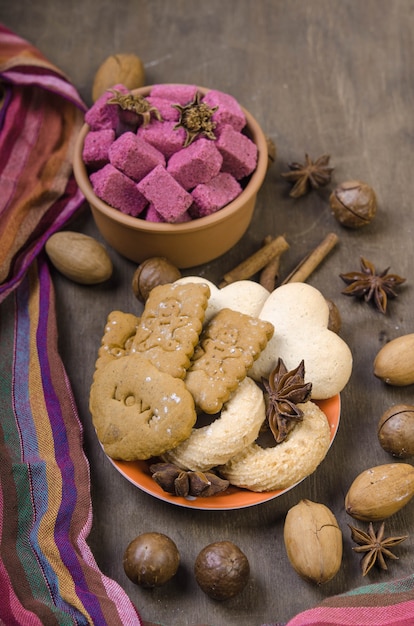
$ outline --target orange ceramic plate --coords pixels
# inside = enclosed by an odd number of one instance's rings
[[[230,510],[248,507],[268,501],[281,495],[297,485],[293,485],[287,489],[258,493],[231,486],[224,493],[205,498],[186,498],[174,496],[163,491],[159,485],[152,479],[149,469],[149,463],[145,461],[126,462],[109,459],[115,468],[127,479],[133,484],[145,492],[157,498],[178,506],[204,510]],[[336,435],[340,419],[340,395],[337,395],[327,400],[316,402],[326,415],[330,427],[331,439],[331,445]]]

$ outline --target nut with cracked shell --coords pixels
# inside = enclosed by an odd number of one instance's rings
[[[137,268],[134,273],[132,281],[132,290],[137,299],[143,303],[145,303],[152,289],[156,286],[174,282],[181,277],[181,271],[165,257],[150,257],[141,263]]]
[[[336,219],[344,226],[354,229],[360,228],[370,223],[375,216],[377,211],[377,201],[375,192],[371,186],[361,181],[347,181],[338,185],[331,194],[329,199],[331,210]]]

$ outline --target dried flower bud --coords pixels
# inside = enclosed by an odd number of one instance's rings
[[[177,479],[181,472],[180,468],[172,464],[166,463],[157,463],[150,466],[150,470],[152,477],[159,486],[165,491],[172,494],[175,494],[175,480]]]
[[[225,491],[229,486],[229,481],[221,478],[213,472],[202,472],[190,471],[189,473],[190,490],[190,494],[194,496],[208,497]]]
[[[135,271],[132,282],[132,287],[134,294],[138,300],[145,303],[151,290],[156,286],[173,282],[177,280],[181,277],[181,273],[179,269],[172,264],[169,260],[163,257],[151,257],[142,262]]]
[[[165,491],[174,495],[185,497],[209,497],[224,491],[229,487],[229,482],[210,471],[205,472],[188,470],[184,470],[173,464],[167,462],[152,464],[149,468],[153,478],[158,485]]]
[[[190,486],[188,473],[184,470],[182,470],[174,482],[176,496],[187,497],[190,492]]]
[[[377,202],[374,190],[366,183],[359,181],[348,181],[342,183],[336,187],[330,196],[330,206],[333,214],[338,221],[344,226],[355,229],[359,228],[370,223],[376,214],[377,208]]]

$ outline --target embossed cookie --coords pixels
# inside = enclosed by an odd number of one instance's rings
[[[224,308],[219,311],[206,326],[200,337],[200,341],[195,350],[185,380],[186,385],[193,396],[197,407],[206,413],[211,414],[220,411],[224,403],[229,399],[231,392],[235,390],[240,381],[244,379],[249,369],[260,354],[273,334],[274,329],[272,324],[230,309]]]
[[[210,291],[208,285],[201,283],[182,284],[172,283],[158,286],[152,289],[145,305],[131,348],[131,353],[140,353],[161,371],[166,372],[177,378],[184,378],[202,329]]]
[[[250,445],[219,469],[219,473],[234,485],[257,492],[285,489],[294,485],[315,471],[327,454],[330,444],[330,429],[326,416],[315,403],[309,401],[298,405],[303,412],[303,421],[299,422],[283,443],[269,448],[263,448],[256,443]]]
[[[157,456],[178,445],[189,436],[196,421],[196,413],[193,399],[182,380],[161,371],[140,354],[136,353],[109,361],[96,371],[90,392],[89,406],[97,436],[105,451],[111,458],[129,461],[147,459],[153,456]]]
[[[95,366],[97,370],[109,361],[122,357],[129,353],[137,328],[139,324],[140,318],[132,314],[115,310],[111,312],[108,316],[103,335],[98,353],[98,357]]]
[[[177,447],[167,452],[163,459],[185,469],[204,472],[216,466],[224,464],[256,439],[266,416],[265,404],[263,394],[261,390],[252,379],[246,377],[238,386],[224,406],[220,416],[209,425],[193,429],[191,435]]]

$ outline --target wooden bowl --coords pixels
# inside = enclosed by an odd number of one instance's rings
[[[164,256],[179,268],[188,268],[203,264],[219,257],[233,247],[241,238],[249,227],[254,211],[257,194],[263,182],[268,166],[268,150],[266,138],[259,124],[249,112],[242,107],[247,120],[246,133],[256,144],[258,151],[258,159],[256,168],[242,192],[236,199],[212,215],[177,224],[155,223],[127,215],[105,203],[96,196],[92,188],[82,156],[84,141],[89,129],[88,125],[84,124],[77,139],[73,163],[74,173],[78,185],[89,204],[97,227],[106,242],[123,256],[137,263],[154,256]],[[151,89],[151,85],[133,91],[146,97]],[[200,93],[206,93],[208,89],[199,87]]]

